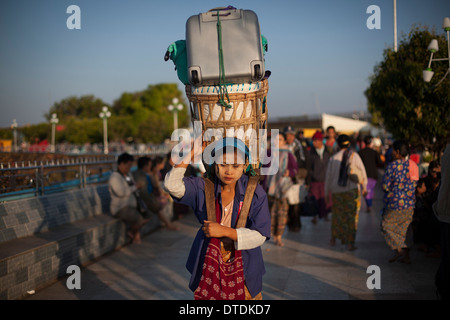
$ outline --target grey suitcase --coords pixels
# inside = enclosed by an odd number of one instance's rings
[[[261,38],[260,28],[257,16],[254,11],[231,8],[219,8],[192,16],[187,20],[186,27],[187,64],[189,81],[193,86],[219,85],[219,62],[218,19],[217,15],[220,14],[223,58],[226,83],[238,83],[260,81],[264,76],[265,72],[263,46]]]

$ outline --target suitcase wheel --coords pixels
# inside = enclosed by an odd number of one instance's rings
[[[258,64],[254,66],[254,75],[255,79],[259,80],[260,79],[262,78],[261,69],[260,65]]]
[[[199,82],[198,72],[196,70],[192,70],[191,73],[191,80],[193,85],[195,85],[199,84],[200,80]]]

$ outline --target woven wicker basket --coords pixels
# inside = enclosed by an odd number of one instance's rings
[[[265,148],[266,140],[266,134],[260,135],[260,129],[267,129],[268,110],[267,103],[268,83],[267,79],[260,82],[251,84],[232,85],[228,90],[231,108],[226,107],[218,104],[219,98],[217,87],[199,88],[186,85],[185,89],[190,105],[191,117],[192,121],[201,121],[203,132],[212,134],[211,139],[206,138],[208,144],[221,137],[236,137],[241,139],[250,149],[253,155],[251,163],[254,168],[260,164],[260,152],[261,148]],[[236,87],[242,86],[242,89]]]

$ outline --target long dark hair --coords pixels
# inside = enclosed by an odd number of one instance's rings
[[[339,172],[338,185],[341,186],[345,186],[347,185],[348,177],[348,173],[349,159],[353,150],[350,147],[350,140],[349,136],[342,134],[344,135],[339,135],[337,142],[340,148],[342,149],[346,149],[343,154]]]
[[[134,161],[134,157],[131,155],[125,152],[118,156],[117,164],[120,165],[122,163],[132,162]]]
[[[400,154],[403,158],[407,156],[409,153],[409,147],[405,140],[398,140],[394,142],[392,148]]]

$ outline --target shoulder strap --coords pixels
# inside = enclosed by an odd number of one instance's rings
[[[135,184],[131,176],[129,175],[126,176],[123,174],[118,170],[117,171],[119,174],[125,181],[129,186],[131,186]],[[126,179],[128,178],[131,180]],[[132,182],[132,184],[129,183]]]
[[[259,170],[255,170],[257,175],[251,177],[250,175],[246,190],[243,203],[236,226],[236,229],[245,227],[247,220],[254,193],[259,182],[260,178]],[[207,214],[209,221],[216,221],[215,195],[214,192],[214,184],[211,179],[204,177],[205,185],[205,195]]]
[[[256,170],[256,174],[255,176],[251,176],[250,175],[245,194],[243,205],[236,225],[236,229],[240,228],[244,228],[246,224],[248,216],[254,193],[259,182],[260,178],[259,170],[257,168]]]
[[[208,221],[216,221],[216,216],[215,199],[214,188],[214,184],[212,180],[204,177],[205,185],[205,197],[207,213]]]

